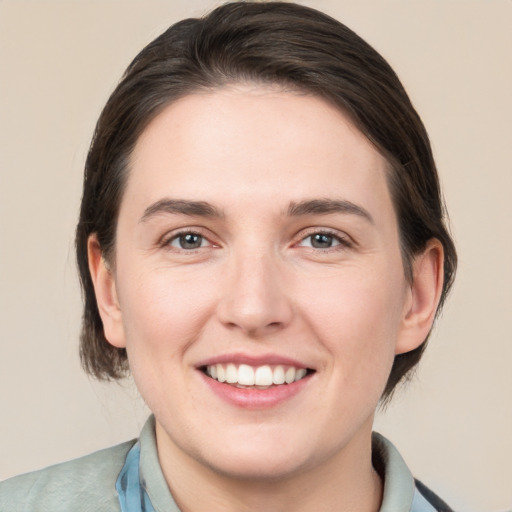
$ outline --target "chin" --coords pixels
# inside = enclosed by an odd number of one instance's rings
[[[237,479],[244,480],[274,481],[284,479],[301,472],[314,465],[314,459],[319,455],[307,447],[304,442],[300,443],[294,442],[288,435],[288,442],[284,442],[281,436],[277,436],[272,440],[267,434],[265,442],[259,442],[251,436],[245,437],[242,442],[236,442],[232,439],[227,448],[209,453],[203,457],[204,463],[210,467],[214,472]]]
[[[260,453],[252,457],[245,456],[227,457],[219,463],[209,464],[211,470],[218,474],[222,475],[231,479],[238,480],[268,482],[274,482],[286,479],[303,471],[307,465],[305,461],[301,461],[287,457],[271,457],[264,453]]]

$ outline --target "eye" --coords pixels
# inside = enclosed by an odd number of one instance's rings
[[[181,233],[172,237],[167,243],[171,247],[184,250],[192,250],[201,248],[209,245],[208,240],[198,233],[190,232],[185,233]]]
[[[341,245],[348,246],[349,242],[340,236],[338,236],[328,232],[315,232],[305,237],[300,241],[298,245],[304,247],[310,247],[316,249],[330,249]]]

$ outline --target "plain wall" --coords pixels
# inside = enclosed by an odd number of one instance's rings
[[[202,14],[215,3],[208,0],[157,1],[153,0],[0,1],[0,479],[77,456],[136,436],[147,412],[131,383],[102,385],[92,382],[80,371],[77,348],[81,304],[74,263],[73,238],[80,197],[83,164],[96,119],[110,92],[134,54],[175,20]],[[376,427],[397,445],[415,474],[461,512],[498,511],[512,508],[512,334],[512,200],[511,128],[512,110],[512,2],[508,0],[405,0],[401,1],[322,0],[303,2],[332,14],[368,40],[388,59],[400,76],[429,131],[442,180],[461,262],[457,282],[416,378],[378,418]]]

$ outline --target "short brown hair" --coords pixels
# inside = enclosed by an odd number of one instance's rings
[[[389,162],[388,182],[398,221],[405,273],[410,280],[412,259],[435,237],[444,247],[444,282],[440,305],[444,302],[453,280],[456,267],[456,251],[445,224],[445,212],[437,173],[427,133],[397,76],[385,60],[368,44],[344,25],[319,11],[292,3],[276,2],[234,2],[219,7],[203,18],[184,20],[172,26],[142,50],[130,65],[101,113],[86,162],[82,202],[76,237],[77,260],[84,297],[84,308],[80,353],[83,366],[87,372],[101,379],[120,378],[128,371],[126,350],[112,347],[105,339],[88,266],[87,239],[94,232],[106,259],[113,258],[118,213],[129,169],[130,155],[139,137],[147,125],[165,106],[179,98],[198,90],[216,88],[236,82],[251,82],[280,85],[321,97],[344,111]],[[396,356],[383,396],[388,398],[398,382],[419,362],[427,340],[421,346],[410,352]]]

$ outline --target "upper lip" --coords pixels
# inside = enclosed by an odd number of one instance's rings
[[[276,365],[291,366],[297,368],[313,369],[311,367],[296,359],[275,354],[252,355],[240,353],[228,353],[216,356],[200,361],[197,365],[198,368],[215,365],[216,364],[225,364],[229,363],[238,364],[244,364],[255,367],[266,365]]]

